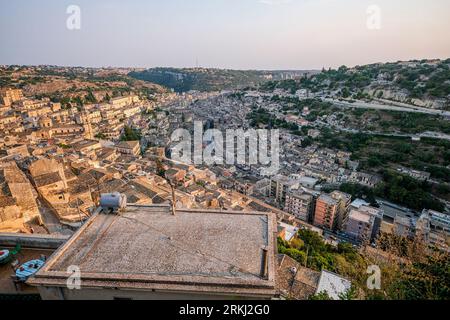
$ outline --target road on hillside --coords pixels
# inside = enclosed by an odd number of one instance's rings
[[[323,101],[331,103],[338,107],[349,108],[372,109],[380,110],[397,111],[409,112],[416,113],[420,113],[434,115],[438,115],[450,117],[450,111],[423,108],[414,106],[408,107],[403,107],[399,106],[375,103],[369,103],[360,101],[352,102],[354,103],[334,99],[326,98],[322,98]]]

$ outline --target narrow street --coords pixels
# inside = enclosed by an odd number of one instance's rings
[[[46,228],[51,234],[56,235],[72,235],[73,231],[68,228],[60,223],[58,218],[55,214],[52,209],[48,207],[46,203],[40,199],[40,196],[36,201],[38,205],[41,216],[44,224]]]

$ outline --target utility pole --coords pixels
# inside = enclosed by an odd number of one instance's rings
[[[176,214],[176,204],[175,189],[173,184],[171,180],[167,178],[166,179],[170,185],[171,191],[171,211],[173,216],[177,215]]]
[[[80,211],[79,206],[79,199],[77,196],[77,211],[79,216],[80,222],[80,224],[82,220]]]

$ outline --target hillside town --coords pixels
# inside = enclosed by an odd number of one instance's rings
[[[226,94],[193,92],[186,94],[168,94],[158,97],[157,102],[142,100],[136,95],[114,98],[108,103],[79,106],[63,109],[60,104],[24,96],[20,89],[2,89],[1,141],[2,151],[2,215],[1,230],[5,232],[61,232],[79,227],[92,213],[98,202],[101,193],[118,192],[126,194],[129,203],[143,204],[164,203],[170,200],[170,188],[165,179],[160,177],[161,170],[176,183],[177,206],[188,208],[220,208],[224,210],[260,210],[276,212],[280,220],[292,223],[293,227],[312,226],[334,232],[357,243],[366,240],[373,241],[379,231],[416,234],[425,220],[428,232],[427,239],[446,248],[448,234],[443,233],[450,225],[446,215],[434,211],[412,212],[395,204],[380,200],[381,208],[373,208],[365,201],[339,191],[328,193],[320,191],[325,185],[352,182],[371,187],[380,182],[380,177],[358,170],[358,161],[351,161],[351,153],[313,146],[302,147],[302,138],[286,132],[281,133],[282,152],[280,173],[271,177],[262,177],[257,166],[227,166],[199,167],[175,162],[166,156],[170,133],[177,128],[190,126],[194,120],[211,121],[214,128],[250,128],[246,117],[254,101],[252,97],[242,103],[237,103]],[[123,140],[125,128],[140,131],[140,139],[133,141]],[[53,221],[56,216],[60,227],[48,227],[46,221]],[[309,130],[308,135],[315,136],[315,130]]]
[[[268,291],[235,292],[246,297],[275,297],[283,299],[308,299],[325,291],[329,297],[337,299],[354,285],[347,275],[323,266],[315,267],[293,252],[299,252],[300,234],[311,234],[328,247],[338,251],[349,244],[351,252],[367,252],[382,257],[386,250],[378,243],[381,237],[398,237],[420,242],[443,252],[449,253],[450,221],[447,204],[442,212],[426,208],[414,210],[380,197],[372,198],[347,193],[338,188],[345,183],[374,189],[384,178],[361,167],[360,162],[352,157],[352,152],[333,149],[312,141],[322,135],[322,127],[329,125],[333,118],[312,119],[308,117],[314,107],[307,92],[296,92],[295,96],[305,104],[298,114],[285,113],[280,98],[292,98],[292,94],[281,89],[270,92],[247,90],[203,92],[193,91],[178,93],[170,91],[144,96],[132,92],[91,103],[68,102],[63,105],[48,98],[24,94],[21,89],[7,87],[0,90],[0,181],[2,186],[0,200],[0,236],[10,234],[66,239],[82,228],[93,228],[90,221],[98,221],[103,196],[110,195],[125,197],[127,204],[126,212],[141,215],[143,211],[158,215],[163,210],[194,215],[211,215],[208,221],[228,212],[249,223],[245,218],[260,214],[274,219],[276,226],[267,225],[264,232],[273,232],[278,242],[278,251],[269,252],[276,265],[261,278],[275,279]],[[273,119],[281,119],[283,124],[280,134],[280,168],[275,175],[265,175],[262,165],[191,164],[171,159],[175,142],[171,140],[171,133],[180,128],[192,131],[197,120],[206,128],[219,130],[265,128],[254,116],[268,111]],[[430,174],[402,167],[399,171],[425,181],[431,179]],[[40,288],[41,297],[46,298],[45,280],[37,278],[29,283]],[[163,215],[161,223],[164,228],[183,228],[172,224]],[[292,126],[305,129],[303,136],[292,131]],[[234,242],[229,242],[230,250],[239,250]],[[364,299],[365,293],[360,290],[355,295]],[[193,242],[193,247],[202,245]]]

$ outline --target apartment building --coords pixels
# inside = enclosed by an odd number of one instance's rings
[[[286,200],[286,196],[287,192],[293,190],[298,189],[299,185],[299,182],[295,180],[290,179],[287,177],[280,175],[274,176],[276,177],[271,178],[270,189],[270,193],[271,197],[275,198],[277,202],[278,202],[284,205]]]
[[[420,237],[427,243],[442,249],[448,250],[450,245],[450,217],[447,215],[436,211],[424,209],[421,215],[418,219],[416,223],[416,237]]]
[[[18,89],[15,89],[9,88],[7,89],[2,89],[0,92],[0,99],[2,103],[6,106],[10,106],[15,102],[19,101],[24,98],[22,90]]]
[[[41,116],[44,116],[49,114],[52,113],[51,107],[50,107],[46,105],[44,106],[39,108],[33,109],[31,109],[24,111],[23,115],[28,118],[37,118]]]
[[[25,111],[29,110],[38,109],[45,107],[50,107],[51,105],[50,100],[48,99],[37,100],[33,99],[24,99],[19,104],[21,109]]]
[[[140,100],[138,96],[136,95],[129,95],[131,96],[119,97],[111,99],[111,105],[114,107],[122,107],[133,104],[134,103],[138,103]]]
[[[101,133],[106,139],[113,140],[119,140],[121,135],[122,130],[124,126],[121,122],[120,124],[115,124],[117,125],[110,124],[107,126],[103,126],[99,128]]]
[[[138,141],[123,141],[118,144],[117,144],[116,148],[118,152],[124,154],[128,155],[132,155],[136,156],[140,154],[140,142]]]
[[[414,217],[403,216],[397,215],[394,219],[394,227],[393,229],[395,234],[402,237],[413,238],[415,237],[415,235],[417,219],[413,218]]]
[[[314,225],[331,230],[335,228],[336,224],[336,220],[339,210],[339,201],[327,194],[323,194],[316,200],[316,205],[314,217]]]
[[[312,208],[314,199],[312,195],[305,193],[301,191],[288,192],[286,196],[285,206],[284,210],[299,219],[306,222],[310,221]]]
[[[126,118],[129,118],[135,115],[140,113],[141,111],[141,107],[137,106],[132,106],[134,107],[125,108],[123,109],[123,113]]]
[[[102,120],[102,116],[100,111],[98,110],[90,110],[84,114],[79,113],[75,116],[75,120],[77,124],[83,124],[85,120],[87,120],[92,124],[97,124],[101,122]]]
[[[338,210],[337,214],[336,227],[338,230],[342,230],[345,224],[348,217],[348,210],[350,206],[352,198],[351,195],[340,191],[333,191],[330,195],[332,198],[338,201]]]
[[[362,206],[358,209],[354,209],[350,211],[348,218],[344,227],[344,230],[346,234],[354,239],[358,242],[362,242],[367,241],[372,242],[375,240],[379,233],[383,217],[383,213],[380,209],[367,206]]]
[[[107,110],[101,111],[101,115],[104,121],[105,120],[110,120],[119,119],[123,118],[123,113],[121,110],[109,109]]]
[[[271,182],[269,179],[265,178],[260,180],[255,183],[253,188],[253,192],[262,196],[268,197],[271,193]]]
[[[57,126],[50,128],[44,128],[40,130],[33,132],[33,134],[36,138],[47,139],[54,137],[74,136],[83,133],[85,129],[81,126],[73,125],[60,125],[62,126]]]
[[[55,123],[64,123],[68,122],[70,114],[68,110],[60,110],[56,112],[53,112],[50,116]]]
[[[17,122],[18,119],[19,121],[18,117],[13,114],[10,115],[0,116],[0,126],[2,125],[6,125],[8,124]]]

